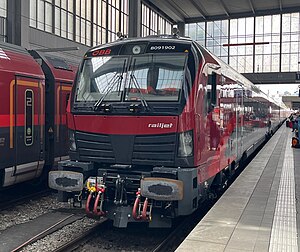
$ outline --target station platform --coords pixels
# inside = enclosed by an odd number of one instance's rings
[[[224,251],[228,252],[249,251],[296,252],[300,251],[300,149],[291,148],[291,139],[293,135],[290,128],[282,126],[262,149],[206,215],[198,224],[178,248],[176,252],[190,251]]]

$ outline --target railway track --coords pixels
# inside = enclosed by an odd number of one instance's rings
[[[99,222],[92,224],[86,226],[86,228],[82,230],[77,230],[76,225],[85,226],[83,223],[87,220],[86,215],[81,211],[73,211],[71,210],[67,211],[63,209],[59,209],[45,214],[24,224],[15,226],[8,230],[3,231],[0,235],[0,240],[4,243],[0,247],[0,251],[8,251],[12,252],[23,251],[35,251],[40,249],[40,244],[46,244],[47,251],[72,251],[67,249],[75,247],[78,244],[83,244],[85,238],[91,237],[91,234],[95,233],[99,227],[99,223]],[[66,230],[75,230],[72,235],[67,235],[65,238]],[[102,224],[105,220],[100,222]]]
[[[12,252],[16,252],[21,250],[28,245],[37,241],[40,239],[44,238],[44,237],[53,232],[56,231],[56,230],[59,226],[64,224],[64,222],[65,222],[71,218],[74,217],[74,214],[71,214],[69,215],[63,219],[58,221],[52,225],[34,236],[27,240],[11,251]]]
[[[192,230],[195,226],[204,216],[209,210],[210,208],[213,204],[213,202],[212,202],[203,209],[203,208],[196,211],[191,215],[184,218],[179,222],[172,232],[171,232],[151,251],[154,252],[162,252],[175,251],[175,250],[185,238]]]
[[[134,246],[137,248],[145,248],[145,251],[151,251],[158,252],[163,251],[165,252],[170,251],[174,251],[191,231],[194,227],[203,217],[215,203],[215,200],[210,200],[204,204],[205,209],[203,207],[190,216],[189,216],[178,221],[173,230],[165,234],[161,234],[150,246],[138,242]],[[51,251],[57,252],[64,251],[81,251],[84,245],[93,246],[92,241],[96,239],[111,230],[111,228],[105,228],[109,225],[104,224],[110,222],[103,218],[101,221],[90,226],[83,232],[77,232],[77,229],[72,227],[75,232],[75,236],[67,241],[60,241],[59,245],[55,245]],[[36,245],[47,235],[61,231],[63,227],[71,223],[70,219],[75,216],[71,213],[64,218],[49,226],[37,234],[29,238],[21,244],[17,246],[12,250],[8,251],[27,251],[26,246],[37,241]],[[130,245],[129,236],[125,236],[122,242],[117,241],[117,245],[111,248],[113,252],[115,248],[119,249],[121,247],[126,250]],[[114,243],[116,242],[114,237],[119,237],[119,230],[110,232],[109,238],[105,238],[108,242],[105,243]],[[149,236],[146,232],[143,234],[138,239],[146,240]],[[19,204],[19,199],[16,199],[9,204]],[[36,192],[37,198],[41,194],[48,192]],[[137,237],[144,232],[140,230],[136,237]],[[46,241],[50,246],[52,246],[51,241]],[[238,173],[242,172],[242,166]],[[28,251],[36,251],[31,248]],[[230,184],[235,180],[234,179],[228,183]],[[22,199],[26,201],[26,196]],[[32,193],[29,197],[32,199]],[[161,239],[162,235],[165,238]],[[83,219],[84,215],[80,218]],[[43,240],[49,240],[47,238]],[[97,243],[101,245],[101,242]]]
[[[101,229],[105,228],[105,225],[108,219],[104,218],[98,222],[94,225],[88,230],[82,233],[78,236],[68,242],[67,242],[63,244],[59,247],[52,251],[55,252],[70,252],[74,250],[79,248],[82,244],[86,243],[93,238],[95,234],[99,234],[98,233]]]

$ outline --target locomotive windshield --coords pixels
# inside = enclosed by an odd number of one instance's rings
[[[76,92],[76,102],[87,101],[93,102],[106,101],[133,101],[142,99],[148,101],[178,101],[181,93],[185,75],[184,73],[186,62],[186,54],[171,55],[153,54],[145,54],[136,56],[111,56],[95,57],[85,60],[82,70],[79,76]]]

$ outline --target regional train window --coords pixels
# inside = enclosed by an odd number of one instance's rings
[[[26,89],[25,92],[25,116],[24,135],[24,141],[26,146],[31,146],[33,143],[34,123],[34,94],[33,90],[29,89]]]

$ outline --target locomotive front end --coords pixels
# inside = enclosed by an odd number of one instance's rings
[[[197,208],[198,193],[197,171],[194,167],[194,142],[193,123],[186,106],[188,102],[195,73],[195,63],[190,40],[160,39],[144,39],[120,41],[93,49],[86,54],[77,78],[77,83],[73,90],[68,123],[70,134],[70,161],[60,162],[60,170],[52,172],[49,177],[50,187],[63,191],[63,198],[73,197],[74,205],[81,205],[84,198],[85,209],[88,215],[96,217],[105,215],[114,221],[115,226],[126,227],[128,222],[149,222],[149,226],[170,226],[172,217],[189,214]]]

